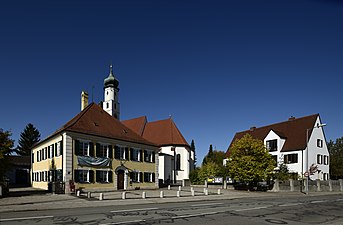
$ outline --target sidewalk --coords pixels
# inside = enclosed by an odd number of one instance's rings
[[[92,193],[91,198],[87,198],[87,193],[83,193],[79,198],[75,195],[59,195],[47,193],[41,194],[43,193],[29,195],[18,197],[9,197],[0,199],[0,213],[3,212],[29,211],[36,210],[61,209],[104,206],[119,205],[130,205],[139,204],[160,203],[182,202],[197,201],[204,201],[230,199],[254,197],[268,197],[284,195],[291,196],[303,196],[304,194],[297,192],[254,192],[240,191],[221,189],[218,195],[218,189],[208,189],[208,195],[205,196],[203,188],[194,188],[195,196],[191,196],[190,187],[183,188],[180,192],[181,197],[177,197],[177,192],[178,188],[175,187],[170,190],[166,189],[150,190],[142,190],[126,191],[126,199],[122,199],[122,195],[123,191],[118,191],[104,192],[104,200],[100,201],[99,199],[100,193]],[[342,192],[316,192],[309,195],[342,194]],[[160,191],[164,191],[164,198],[160,198]],[[142,199],[143,191],[146,195],[146,199]]]

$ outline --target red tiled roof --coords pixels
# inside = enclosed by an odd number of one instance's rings
[[[133,130],[139,134],[142,134],[143,138],[155,143],[159,146],[167,146],[172,145],[189,146],[189,145],[179,130],[174,122],[171,118],[152,122],[147,122],[145,117],[141,117],[130,120],[123,121],[123,123]],[[141,123],[145,120],[145,124]]]
[[[278,135],[282,138],[286,140],[281,151],[284,152],[289,151],[302,150],[306,148],[306,137],[307,129],[315,127],[316,118],[320,115],[318,114],[308,116],[299,118],[293,118],[287,121],[282,122],[258,128],[256,128],[236,133],[227,151],[227,155],[229,154],[229,150],[232,144],[236,139],[240,139],[246,134],[250,134],[252,137],[263,141],[270,131],[272,130]],[[309,135],[310,136],[312,130],[310,130]]]
[[[76,116],[68,122],[60,129],[53,134],[59,133],[63,131],[69,131],[110,138],[132,142],[155,146],[155,144],[145,139],[116,119],[103,110],[101,107],[94,103],[91,103],[82,111]]]

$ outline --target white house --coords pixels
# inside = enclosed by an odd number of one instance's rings
[[[290,172],[297,173],[301,178],[306,172],[311,180],[319,179],[322,180],[329,180],[329,153],[327,148],[325,135],[319,114],[315,114],[306,117],[298,118],[291,117],[288,121],[278,123],[257,128],[253,127],[248,130],[236,133],[230,145],[231,146],[234,140],[242,138],[245,134],[249,134],[254,138],[262,140],[276,162],[276,169],[283,163],[287,165]],[[230,153],[230,146],[227,153],[228,157]]]

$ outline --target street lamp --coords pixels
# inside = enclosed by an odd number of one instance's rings
[[[327,125],[325,124],[317,124],[316,126],[311,128],[307,128],[306,133],[306,172],[305,170],[306,174],[306,188],[305,186],[306,190],[305,189],[307,195],[309,191],[309,165],[307,164],[309,164],[308,160],[309,161],[308,157],[309,155],[309,150],[308,146],[309,138],[309,131],[314,130],[312,129],[323,127]]]

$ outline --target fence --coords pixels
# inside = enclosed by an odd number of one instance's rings
[[[308,191],[311,192],[343,192],[343,179],[339,179],[341,180],[334,180],[322,181],[318,180],[314,181],[310,180],[308,184]],[[272,190],[273,191],[277,192],[282,191],[305,191],[306,184],[307,180],[301,181],[303,180],[295,180],[289,179],[291,180],[283,181],[275,180],[274,186]]]

